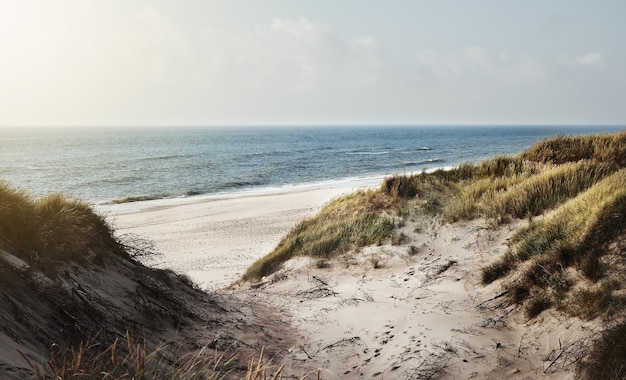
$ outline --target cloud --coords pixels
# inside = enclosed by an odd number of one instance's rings
[[[602,54],[598,53],[589,53],[582,56],[578,57],[575,58],[576,62],[583,66],[595,66],[599,65],[603,63],[603,58]]]
[[[479,80],[485,87],[494,84],[515,86],[530,85],[538,85],[552,81],[557,81],[565,75],[565,70],[580,68],[587,69],[603,67],[605,62],[602,53],[590,53],[579,56],[561,56],[557,57],[546,55],[505,51],[491,51],[478,46],[472,45],[457,51],[445,52],[437,52],[430,50],[416,51],[412,65],[415,78],[434,83],[438,82],[455,83],[461,86],[471,80]],[[598,75],[591,73],[587,75]]]
[[[486,85],[494,83],[517,85],[536,83],[546,76],[547,64],[539,59],[527,54],[512,53],[503,51],[497,52],[491,52],[481,47],[473,45],[458,51],[444,53],[428,50],[415,52],[413,68],[418,78],[433,83],[446,83],[455,87],[461,87],[466,85],[468,81],[476,81]]]
[[[464,124],[471,120],[502,120],[522,118],[554,122],[560,118],[582,122],[601,109],[608,114],[617,111],[609,108],[614,102],[609,98],[617,93],[624,93],[624,89],[610,84],[610,73],[598,69],[604,67],[604,59],[601,53],[591,53],[579,56],[556,56],[531,52],[521,52],[501,50],[492,50],[476,45],[472,45],[456,50],[446,51],[416,50],[407,73],[402,75],[410,81],[404,92],[410,98],[415,110],[414,115],[425,115],[434,120],[453,120]]]
[[[563,56],[559,57],[557,61],[560,65],[571,68],[594,69],[599,69],[603,67],[605,63],[604,57],[602,53],[592,52],[594,53],[589,53],[579,56]]]
[[[353,98],[372,89],[385,79],[385,61],[377,42],[373,37],[365,35],[346,36],[330,25],[299,19],[276,18],[235,32],[209,26],[198,30],[187,30],[163,13],[150,7],[140,11],[124,30],[109,36],[99,45],[100,56],[113,58],[105,66],[107,71],[98,75],[110,84],[122,82],[114,91],[123,90],[118,103],[115,95],[101,90],[100,94],[113,100],[102,100],[101,103],[109,103],[109,111],[117,111],[133,121],[147,115],[161,123],[179,119],[208,119],[215,123],[234,122],[252,123],[269,118],[285,119],[306,118],[314,113],[325,114],[337,107],[355,105]],[[105,89],[112,86],[91,79],[93,87]],[[91,62],[85,66],[94,68],[99,65]],[[131,104],[130,98],[138,99]]]
[[[294,20],[275,18],[268,24],[260,24],[243,36],[233,41],[224,58],[233,64],[217,69],[227,77],[236,82],[242,82],[237,78],[247,78],[246,83],[257,88],[263,89],[269,87],[279,90],[298,93],[316,91],[331,87],[360,86],[374,82],[378,76],[376,71],[380,66],[380,61],[377,42],[370,36],[345,37],[338,33],[336,29],[329,25],[312,22],[306,19]]]
[[[171,13],[152,6],[128,6],[121,14],[117,8],[94,9],[85,5],[80,18],[67,16],[64,9],[42,8],[29,25],[42,25],[39,31],[15,24],[25,44],[0,33],[0,50],[4,57],[0,65],[0,104],[4,105],[2,124],[37,124],[56,123],[79,124],[198,124],[358,122],[467,122],[498,119],[509,120],[517,115],[552,115],[582,112],[584,105],[599,103],[611,69],[601,52],[555,56],[530,50],[494,49],[477,43],[459,47],[411,45],[411,36],[394,35],[397,41],[378,39],[376,35],[352,34],[337,26],[308,19],[272,18],[260,23],[232,25],[224,23],[204,22],[188,25]],[[615,98],[624,92],[621,87],[613,91]]]

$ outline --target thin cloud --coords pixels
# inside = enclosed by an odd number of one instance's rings
[[[589,53],[579,56],[561,56],[557,61],[560,65],[571,68],[598,69],[604,66],[605,62],[604,56],[600,53],[595,52]]]
[[[597,66],[603,63],[603,58],[602,54],[598,53],[588,53],[575,59],[580,65],[585,66]]]
[[[310,16],[297,18],[271,13],[239,23],[224,22],[217,15],[210,22],[200,17],[188,24],[189,9],[176,8],[179,14],[157,4],[101,3],[97,9],[82,2],[75,2],[62,8],[38,6],[38,12],[27,9],[31,23],[0,24],[0,50],[4,59],[0,62],[0,104],[4,104],[0,124],[208,124],[267,123],[289,121],[313,124],[317,122],[470,122],[530,118],[550,121],[574,115],[593,120],[593,115],[623,115],[624,110],[611,100],[626,97],[619,64],[607,61],[608,52],[594,49],[574,53],[565,44],[563,53],[557,57],[542,45],[497,45],[479,37],[475,43],[464,43],[450,35],[426,39],[410,28],[354,29],[347,23],[331,22]],[[0,12],[0,20],[10,22],[12,18]],[[11,37],[10,30],[21,38]],[[29,28],[34,23],[41,29]]]

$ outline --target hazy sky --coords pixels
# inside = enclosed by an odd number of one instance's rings
[[[419,1],[321,0],[218,0],[192,1],[68,0],[58,1],[0,0],[0,125],[86,125],[393,124],[509,124],[626,123],[626,1],[620,0]]]

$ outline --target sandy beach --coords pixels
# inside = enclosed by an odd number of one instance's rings
[[[343,184],[335,186],[269,194],[205,200],[187,204],[168,206],[150,206],[131,213],[113,214],[107,217],[115,227],[119,236],[131,234],[154,243],[159,255],[148,258],[144,263],[160,268],[168,268],[188,275],[204,289],[211,290],[227,286],[236,281],[250,264],[271,251],[294,225],[318,212],[324,204],[336,197],[366,187]]]
[[[568,379],[575,375],[571,372],[597,329],[596,323],[560,317],[558,313],[549,311],[529,323],[518,306],[505,304],[501,285],[498,281],[486,287],[479,283],[480,268],[502,253],[514,228],[507,226],[495,230],[489,228],[480,220],[452,225],[442,224],[438,217],[423,215],[409,221],[400,230],[408,237],[403,244],[367,247],[334,260],[320,268],[309,258],[297,258],[287,263],[282,270],[256,284],[243,284],[227,289],[253,261],[271,251],[285,234],[299,221],[316,213],[327,201],[357,188],[335,187],[285,193],[211,200],[181,205],[149,208],[137,212],[109,216],[120,234],[133,234],[152,241],[161,254],[148,260],[147,264],[187,274],[204,289],[240,299],[244,303],[269,305],[281,315],[277,322],[297,329],[297,343],[284,352],[281,362],[285,364],[285,373],[299,377],[305,374],[317,376],[318,368],[323,379],[356,378],[506,378],[517,379],[539,378]]]

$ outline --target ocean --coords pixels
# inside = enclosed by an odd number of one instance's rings
[[[58,193],[74,196],[96,205],[111,205],[150,200],[173,202],[197,198],[283,191],[298,187],[316,187],[340,181],[380,181],[384,175],[418,172],[429,169],[452,167],[464,162],[476,162],[493,156],[515,154],[546,137],[557,135],[601,133],[621,131],[624,127],[610,126],[432,126],[327,127],[210,127],[96,128],[0,129],[0,180],[37,197]]]

